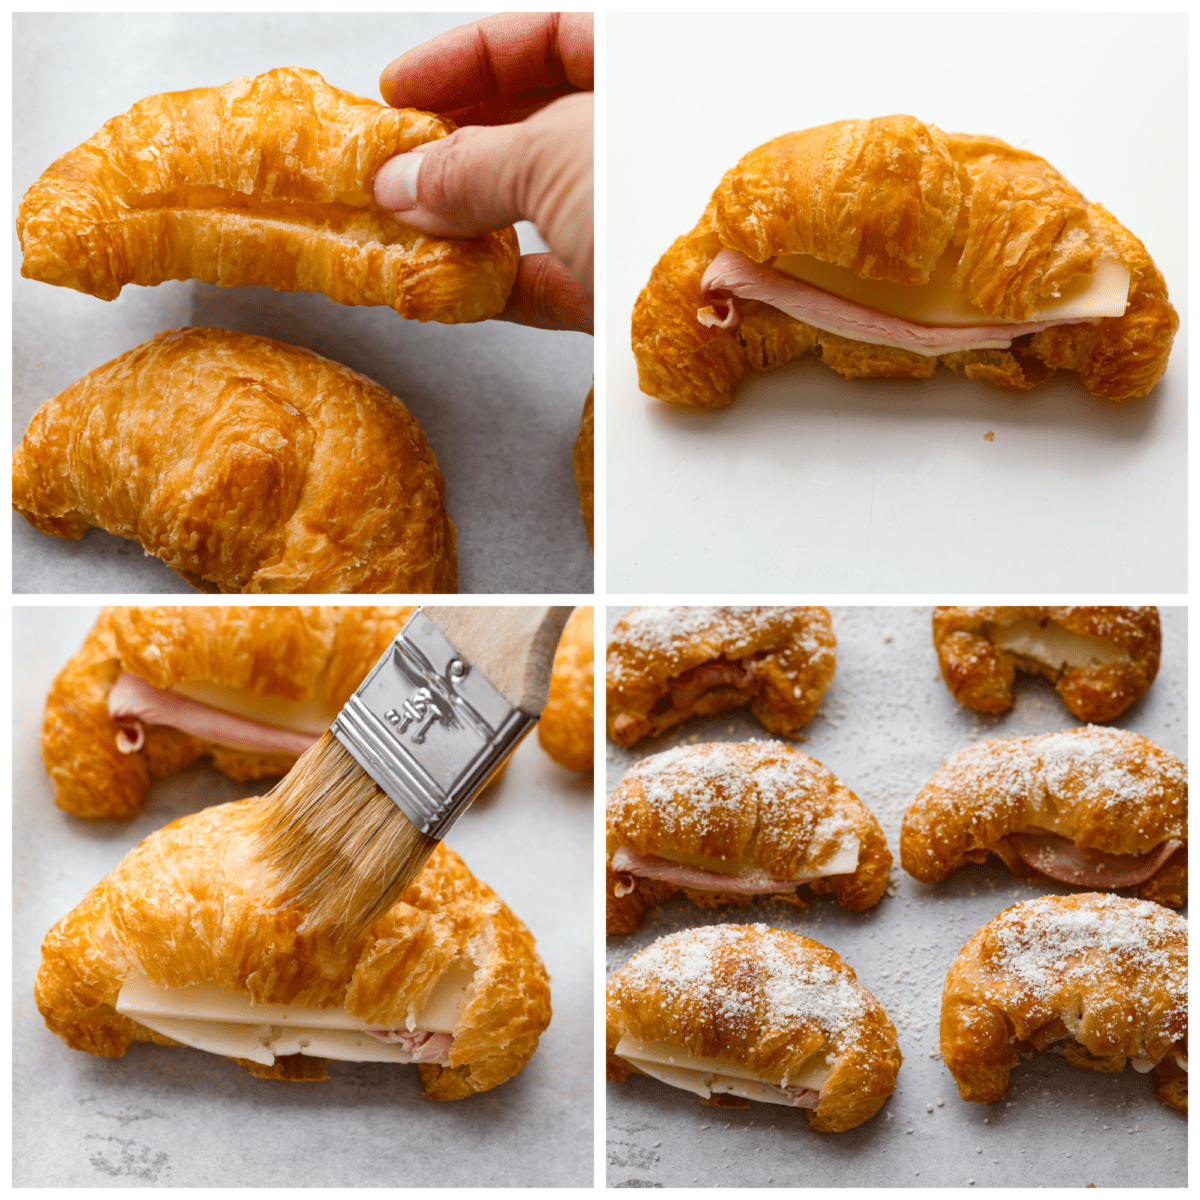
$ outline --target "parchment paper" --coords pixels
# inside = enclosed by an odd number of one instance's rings
[[[138,1044],[113,1060],[70,1049],[44,1026],[32,996],[43,934],[144,837],[181,815],[269,788],[235,783],[203,766],[154,785],[142,815],[130,821],[76,819],[56,808],[38,744],[45,695],[52,678],[79,646],[95,618],[95,609],[14,609],[13,1036],[13,1186],[21,1187],[287,1187],[590,1186],[593,1172],[592,1062],[593,964],[590,943],[593,862],[591,778],[562,770],[543,753],[533,733],[519,748],[503,778],[464,815],[446,840],[531,929],[552,979],[553,1020],[531,1061],[516,1077],[485,1094],[442,1105],[423,1098],[416,1067],[331,1062],[328,1082],[299,1085],[257,1079],[230,1060],[191,1049]]]
[[[391,309],[342,306],[322,295],[276,293],[268,288],[221,288],[192,281],[126,289],[112,302],[20,277],[21,252],[13,233],[13,436],[17,444],[36,408],[87,372],[166,329],[192,325],[235,329],[300,345],[366,374],[400,398],[425,429],[445,478],[448,510],[457,527],[461,591],[581,593],[592,589],[592,560],[578,504],[571,457],[593,371],[593,339],[583,334],[533,330],[498,321],[451,327],[403,320]],[[135,14],[19,14],[14,17],[13,208],[44,169],[139,99],[161,92],[220,85],[290,64],[318,70],[331,85],[377,100],[381,68],[406,50],[480,14],[143,13]],[[13,516],[13,591],[19,593],[192,593],[190,586],[136,544],[93,528],[79,543],[48,537]],[[525,253],[546,249],[531,225],[518,230]]]
[[[937,1052],[941,986],[953,958],[978,927],[1018,900],[1069,889],[1020,883],[997,860],[961,870],[940,886],[919,885],[899,865],[899,826],[905,806],[948,755],[979,739],[1056,731],[1077,726],[1045,679],[1018,675],[1016,708],[1003,717],[974,714],[956,703],[942,682],[932,644],[928,609],[859,607],[832,610],[839,655],[836,676],[799,747],[845,781],[880,820],[895,858],[889,892],[871,913],[847,914],[826,896],[805,912],[777,903],[757,902],[745,908],[702,911],[678,897],[648,914],[641,932],[607,939],[609,973],[661,935],[701,924],[761,922],[802,933],[836,950],[884,1006],[897,1027],[903,1060],[896,1093],[876,1116],[844,1134],[813,1134],[801,1112],[764,1103],[735,1111],[703,1106],[694,1096],[644,1076],[607,1086],[607,1168],[609,1186],[783,1187],[1106,1187],[1187,1186],[1187,1120],[1154,1098],[1148,1078],[1132,1071],[1113,1076],[1074,1068],[1056,1054],[1035,1055],[1014,1069],[1008,1099],[991,1105],[963,1103]],[[1163,609],[1163,666],[1150,693],[1114,723],[1149,737],[1187,760],[1187,629],[1184,609]],[[608,793],[635,761],[679,744],[770,737],[745,709],[695,720],[626,751],[608,742]],[[610,628],[623,610],[609,611]]]

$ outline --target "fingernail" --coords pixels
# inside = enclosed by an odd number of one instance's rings
[[[418,176],[423,156],[420,152],[411,152],[393,157],[384,163],[374,178],[373,190],[376,201],[382,208],[392,211],[404,211],[415,207],[418,202]]]

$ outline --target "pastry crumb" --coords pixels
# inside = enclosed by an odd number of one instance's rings
[[[985,438],[983,439],[993,443],[995,435],[993,431],[989,431],[982,436]]]

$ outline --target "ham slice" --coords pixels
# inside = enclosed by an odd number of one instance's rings
[[[701,284],[703,306],[696,317],[703,326],[734,329],[739,322],[733,299],[755,300],[766,303],[811,326],[857,341],[891,346],[930,356],[973,348],[1008,348],[1012,339],[1063,324],[1097,324],[1100,318],[1082,319],[1077,317],[999,325],[961,326],[922,325],[864,307],[792,277],[763,264],[756,264],[738,251],[723,249],[705,271]]]
[[[779,1090],[784,1094],[791,1098],[796,1107],[811,1109],[816,1109],[820,1096],[819,1092],[810,1088],[800,1088],[780,1085]]]
[[[690,669],[670,681],[669,686],[672,704],[679,709],[689,708],[705,693],[718,687],[730,687],[753,690],[754,677],[751,669],[739,662],[730,662],[726,660],[715,660]]]
[[[388,1043],[400,1043],[406,1051],[413,1055],[413,1061],[419,1063],[439,1061],[447,1061],[454,1038],[450,1034],[425,1030],[372,1030],[366,1031],[379,1040]]]
[[[175,693],[157,688],[135,675],[123,673],[114,684],[108,695],[108,711],[117,728],[117,746],[121,753],[131,753],[141,748],[145,738],[142,724],[169,726],[207,741],[234,748],[299,756],[318,740],[318,736],[281,728],[234,716]]]
[[[654,879],[687,888],[749,895],[768,894],[789,890],[824,876],[820,872],[813,872],[791,880],[780,880],[765,878],[751,880],[723,874],[653,856],[644,856],[623,845],[613,853],[612,870],[619,874]],[[625,884],[625,890],[616,894],[627,894],[633,888]]]
[[[1006,839],[1025,863],[1044,875],[1062,882],[1091,887],[1120,888],[1133,886],[1149,879],[1183,843],[1179,841],[1168,840],[1143,856],[1115,855],[1092,849],[1082,849],[1066,838],[1055,834],[1013,833]]]

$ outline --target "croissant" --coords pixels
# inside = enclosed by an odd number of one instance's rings
[[[580,429],[573,452],[573,466],[582,513],[590,546],[594,545],[594,387],[590,391],[584,407]]]
[[[548,702],[538,723],[538,736],[541,746],[554,761],[568,770],[592,772],[594,757],[594,611],[590,605],[576,608],[562,632],[553,663]]]
[[[660,938],[610,978],[607,991],[607,1078],[620,1083],[636,1071],[697,1094],[702,1103],[745,1108],[750,1100],[803,1108],[811,1130],[840,1133],[874,1116],[892,1093],[902,1060],[894,1026],[877,999],[857,981],[854,971],[833,951],[806,937],[761,925],[725,925],[692,929]]]
[[[452,1101],[490,1089],[515,1074],[530,1058],[550,1018],[548,978],[527,929],[491,890],[442,843],[402,899],[345,951],[321,934],[301,934],[302,908],[273,899],[273,870],[257,859],[254,838],[265,808],[260,797],[215,807],[176,820],[141,843],[45,936],[34,998],[48,1027],[72,1048],[115,1058],[133,1041],[191,1045],[233,1058],[260,1078],[324,1080],[326,1060],[419,1062],[426,1097]]]
[[[635,607],[617,623],[607,650],[607,735],[622,746],[631,746],[643,737],[656,735],[696,714],[715,714],[748,703],[755,717],[772,733],[793,738],[815,714],[836,666],[836,641],[827,611],[818,607]]]
[[[92,524],[137,541],[201,591],[258,593],[453,592],[457,585],[455,530],[445,511],[443,480],[426,436],[399,400],[363,376],[301,348],[237,332],[192,328],[166,332],[103,365],[42,405],[13,458],[13,505],[37,530],[78,540]]]
[[[979,742],[953,755],[923,787],[904,814],[900,839],[902,867],[925,884],[941,882],[967,862],[982,862],[990,852],[999,855],[1017,877],[1106,889],[1137,887],[1140,897],[1179,908],[1187,899],[1187,771],[1173,754],[1138,734],[1109,728],[1090,726],[1047,735]]]
[[[261,285],[280,291],[322,292],[341,304],[388,305],[405,317],[443,322],[479,321],[503,310],[520,261],[516,235],[511,227],[473,239],[435,238],[400,224],[374,202],[374,173],[388,158],[450,134],[454,123],[431,114],[390,108],[331,87],[315,71],[283,67],[254,78],[238,78],[225,86],[149,96],[52,164],[28,191],[20,207],[16,226],[24,254],[23,276],[112,300],[128,282],[151,287],[169,279],[197,279],[222,286]]]
[[[1149,902],[1091,893],[1072,896],[1046,896],[1013,905],[980,929],[961,950],[946,977],[941,1008],[941,1054],[964,1100],[990,1104],[1010,1092],[1010,1072],[1025,1051],[1054,1049],[1078,1067],[1112,1073],[1123,1071],[1128,1061],[1141,1074],[1156,1070],[1154,1093],[1170,1107],[1187,1112],[1187,923],[1181,916]]]
[[[208,758],[217,769],[238,781],[285,774],[297,757],[324,732],[414,610],[411,606],[105,607],[82,647],[55,678],[48,695],[42,732],[42,752],[59,807],[80,817],[127,818],[137,816],[152,780],[172,775],[198,759]]]
[[[607,933],[624,934],[637,930],[647,910],[682,889],[690,901],[705,907],[748,903],[757,895],[808,907],[808,896],[835,892],[838,905],[851,912],[876,906],[886,889],[892,859],[880,824],[845,784],[815,760],[778,742],[684,745],[642,760],[626,774],[608,801],[606,878]]]
[[[1044,675],[1055,685],[1067,709],[1083,722],[1112,721],[1148,692],[1158,672],[1161,648],[1161,629],[1157,607],[1091,607],[982,606],[934,608],[932,637],[946,685],[960,703],[976,711],[995,713],[1008,711],[1014,704],[1013,682],[1016,669]]]
[[[1030,389],[1060,367],[1077,372],[1089,392],[1115,400],[1147,395],[1164,372],[1178,320],[1162,277],[1141,243],[1099,204],[1090,203],[1042,158],[992,137],[947,133],[907,115],[840,122],[784,135],[752,151],[724,176],[695,230],[677,240],[657,264],[632,313],[632,341],[643,391],[673,404],[707,408],[725,407],[748,369],[767,370],[812,351],[844,378],[929,377],[940,363],[970,378],[1016,389]]]

